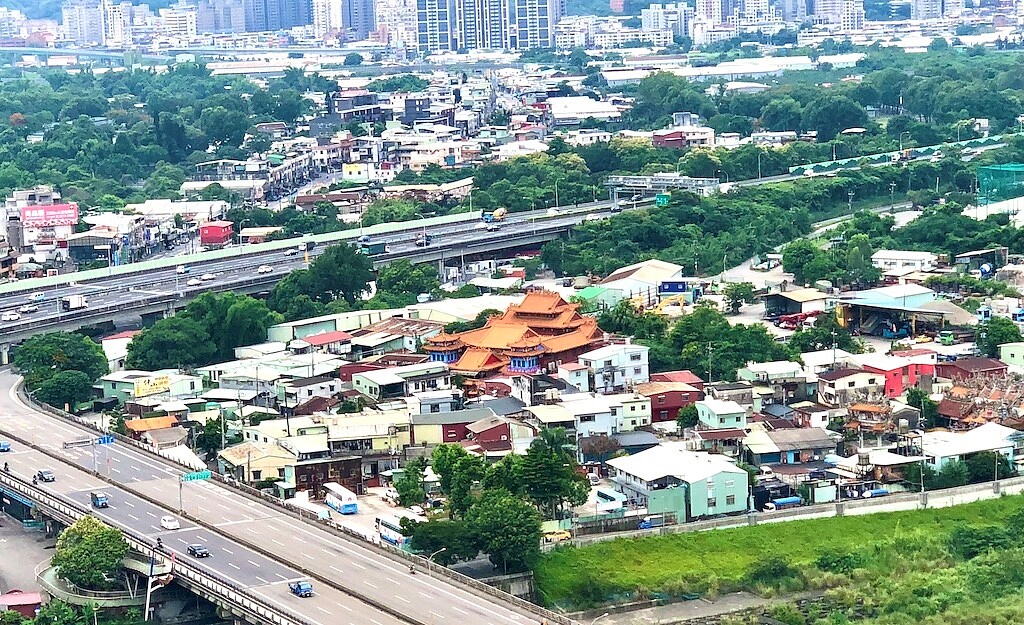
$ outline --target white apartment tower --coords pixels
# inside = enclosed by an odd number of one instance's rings
[[[696,19],[715,25],[724,23],[723,6],[722,0],[696,0],[695,11],[695,15]]]
[[[394,49],[402,50],[417,47],[417,14],[414,0],[376,0],[374,5],[376,29],[382,42]]]
[[[342,0],[312,0],[313,33],[316,38],[322,38],[332,32],[340,31],[344,28],[343,19],[343,4]]]
[[[647,8],[641,10],[641,31],[657,31],[668,30],[677,35],[692,36],[692,25],[695,14],[692,7],[680,2],[675,4],[652,4]]]
[[[92,2],[88,0],[71,0],[62,4],[62,25],[67,38],[80,45],[91,45],[102,44],[104,40],[104,18],[103,11],[98,2]]]

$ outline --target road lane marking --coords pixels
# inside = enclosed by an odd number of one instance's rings
[[[222,547],[222,550],[228,553],[233,555],[233,552],[231,550]]]
[[[128,514],[128,518],[129,517],[136,521],[137,521],[141,520],[136,516],[132,514]]]
[[[418,591],[420,595],[429,599],[430,597],[431,599],[431,595],[428,594],[421,591]]]
[[[395,595],[396,597],[397,598],[406,603],[411,603],[410,601],[401,595]]]
[[[258,568],[260,568],[261,565],[251,560],[247,560],[248,563]]]
[[[328,567],[329,568],[339,573],[344,573],[344,571],[332,565]]]
[[[310,555],[305,553],[301,553],[302,557],[309,559],[314,559],[314,557]]]
[[[352,565],[364,570],[367,568],[358,563],[353,561],[354,562],[351,562]]]
[[[145,513],[154,518],[157,518],[157,515],[154,513],[150,511],[145,511],[147,512]]]
[[[269,582],[265,579],[261,577],[257,576],[256,575],[256,579],[260,581],[265,584],[269,584]]]
[[[290,578],[284,576],[279,573],[274,574],[281,579],[286,581]]]
[[[283,547],[285,546],[285,544],[275,539],[272,539],[272,542]]]
[[[365,584],[376,589],[378,586],[366,580],[363,580]]]
[[[330,615],[332,613],[320,606],[316,606],[317,609],[326,614]]]
[[[468,613],[459,608],[455,606],[450,606],[452,609],[464,615],[467,615],[468,617]]]
[[[237,570],[241,570],[239,566],[238,566],[233,563],[229,562],[228,565],[236,569]]]
[[[432,611],[430,613],[434,616],[438,618],[442,619],[446,618],[444,616]]]
[[[128,506],[134,508],[135,506],[135,505],[128,501],[124,501],[123,503]]]

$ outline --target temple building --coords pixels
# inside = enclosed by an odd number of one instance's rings
[[[575,362],[578,356],[602,344],[606,340],[595,319],[580,314],[577,304],[566,302],[559,294],[548,291],[531,291],[519,305],[511,305],[503,314],[491,317],[483,327],[456,334],[442,333],[426,339],[423,348],[430,356],[431,360],[447,363],[451,372],[471,377],[483,377],[495,374],[536,373],[552,369],[559,363]]]

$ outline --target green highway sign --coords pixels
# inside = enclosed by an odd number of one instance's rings
[[[184,474],[181,479],[182,482],[195,481],[202,480],[206,480],[211,478],[212,474],[210,470],[205,470]]]
[[[661,193],[656,195],[656,199],[655,206],[660,207],[667,206],[672,195],[665,193]]]

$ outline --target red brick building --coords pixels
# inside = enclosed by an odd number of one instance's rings
[[[651,403],[651,412],[652,422],[674,421],[677,417],[679,410],[704,398],[703,391],[690,384],[678,382],[653,381],[634,385],[635,392],[648,398]]]
[[[233,222],[227,221],[209,221],[200,226],[200,240],[202,245],[207,246],[219,247],[231,242],[234,236]]]
[[[954,361],[937,363],[936,372],[938,376],[956,380],[962,380],[978,376],[989,377],[1003,377],[1009,366],[998,359],[981,357],[983,358],[962,358]]]

